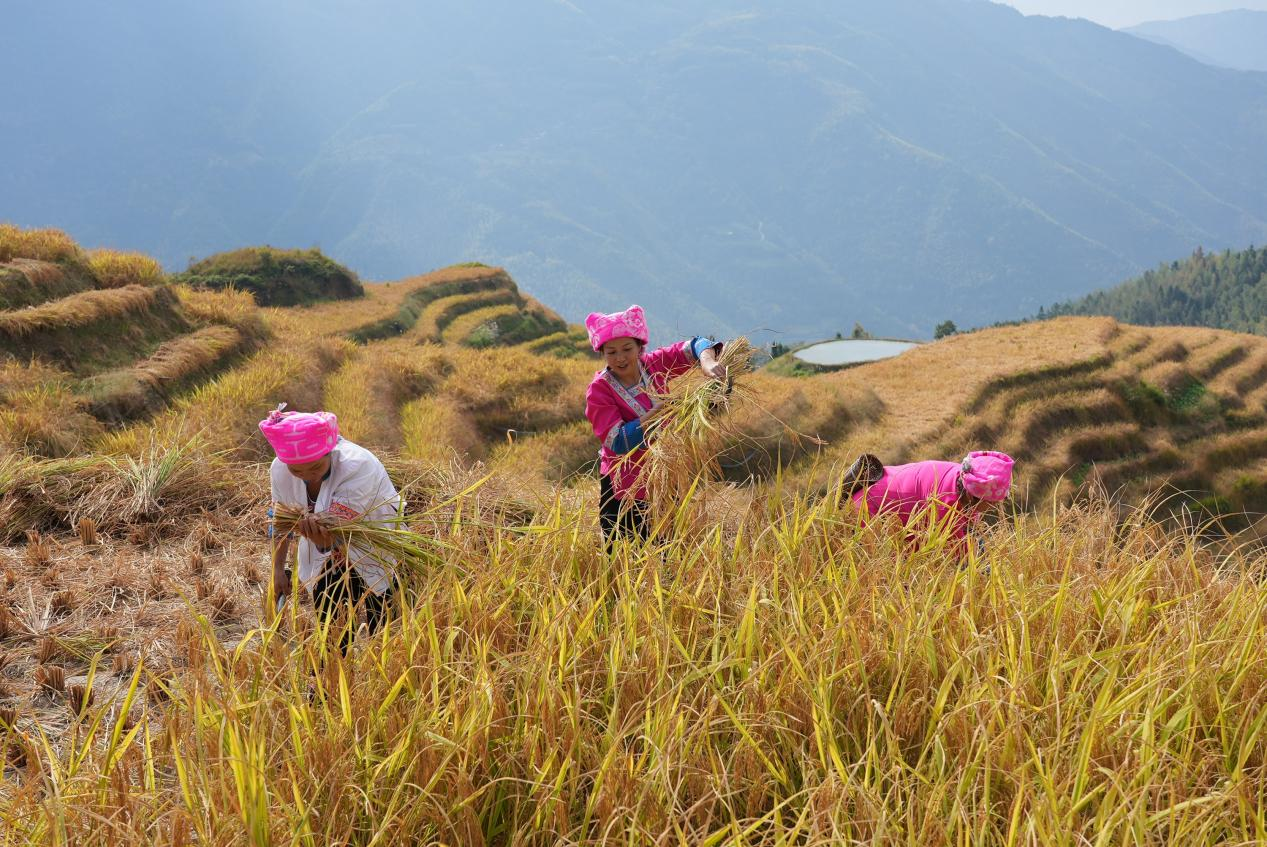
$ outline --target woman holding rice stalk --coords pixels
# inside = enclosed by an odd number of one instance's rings
[[[961,556],[967,553],[967,536],[969,528],[979,520],[983,512],[1006,499],[1012,484],[1014,460],[1005,453],[990,451],[974,451],[961,462],[925,461],[895,466],[882,466],[877,458],[869,454],[861,456],[845,474],[843,491],[862,512],[864,523],[879,515],[894,515],[908,531],[908,541],[919,543],[912,530],[923,521],[934,531],[945,527],[953,553]]]
[[[670,380],[691,370],[697,363],[706,376],[724,381],[727,368],[718,361],[723,345],[701,336],[648,352],[649,333],[642,308],[635,304],[624,311],[611,314],[590,313],[585,323],[592,347],[604,357],[605,368],[597,372],[586,393],[586,414],[600,443],[600,524],[609,551],[620,535],[646,536],[646,488],[641,478],[648,434],[643,421],[659,407]]]
[[[258,425],[276,454],[270,469],[271,491],[270,536],[274,536],[272,587],[279,602],[292,588],[285,569],[292,543],[298,534],[298,582],[310,591],[320,618],[328,624],[345,604],[365,605],[370,630],[375,632],[385,620],[395,582],[392,555],[368,546],[349,542],[334,530],[339,522],[365,518],[387,527],[398,519],[398,495],[381,461],[366,449],[340,437],[336,415],[323,411],[311,413],[286,412],[283,404]],[[345,653],[351,643],[351,620],[340,638]],[[287,531],[273,533],[284,512],[295,517],[286,523]]]

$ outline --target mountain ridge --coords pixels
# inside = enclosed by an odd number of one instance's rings
[[[1267,53],[1263,50],[1267,42],[1267,11],[1244,9],[1187,17],[1175,20],[1152,21],[1126,28],[1122,31],[1174,48],[1207,64],[1246,71],[1267,72]]]
[[[99,39],[51,38],[69,25],[65,8],[20,10],[30,41],[0,60],[12,75],[45,59],[31,52],[46,32],[71,67],[20,87],[0,120],[15,130],[0,138],[0,159],[17,164],[0,178],[0,189],[24,221],[62,225],[88,243],[124,244],[158,254],[172,270],[184,259],[250,243],[313,244],[374,280],[471,259],[507,267],[523,287],[571,319],[640,302],[678,334],[777,331],[788,337],[827,337],[859,321],[883,335],[926,336],[945,318],[966,326],[1007,317],[1120,280],[1201,243],[1212,249],[1267,242],[1267,165],[1253,152],[1267,145],[1267,81],[1207,67],[1144,41],[1085,22],[1032,18],[986,3],[939,0],[849,8],[822,2],[756,3],[742,15],[721,0],[690,8],[622,3],[591,7],[536,3],[510,9],[442,1],[420,9],[382,0],[359,20],[340,18],[335,4],[280,4],[256,14],[254,32],[239,33],[245,3],[183,18],[161,3],[143,2],[114,18],[84,6],[75,26],[102,25]],[[104,68],[89,97],[72,95],[70,69],[90,60]],[[191,21],[201,38],[184,52],[129,30],[169,35]],[[106,47],[137,54],[126,72],[96,59]],[[229,45],[242,55],[229,68],[214,58]],[[392,32],[376,29],[375,16],[391,13]],[[306,47],[328,44],[319,63]]]

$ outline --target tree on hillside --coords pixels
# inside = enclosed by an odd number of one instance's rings
[[[946,337],[957,334],[958,330],[956,324],[951,320],[947,320],[940,323],[935,327],[933,336],[935,341]]]
[[[856,322],[852,331],[852,339],[858,340],[869,339],[873,336],[862,326],[860,322]]]
[[[1048,311],[1049,316],[1074,315],[1107,315],[1129,323],[1148,325],[1193,325],[1267,334],[1267,248],[1251,247],[1245,251],[1210,253],[1198,248],[1189,259],[1162,265],[1112,289],[1092,293],[1083,298],[1054,306]]]

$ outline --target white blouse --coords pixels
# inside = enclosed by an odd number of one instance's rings
[[[352,518],[364,515],[386,521],[397,516],[404,505],[380,460],[367,449],[341,438],[331,453],[330,476],[323,481],[313,512],[343,518]],[[371,591],[380,595],[386,592],[391,583],[393,560],[353,545],[348,551],[348,559]],[[300,511],[306,511],[308,502],[305,483],[293,475],[279,459],[274,459],[270,471],[272,501]],[[309,590],[319,577],[331,552],[322,553],[314,543],[305,538],[299,538],[298,555],[299,562],[298,575],[300,581]]]

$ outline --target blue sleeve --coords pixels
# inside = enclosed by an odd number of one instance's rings
[[[709,349],[713,349],[720,353],[721,344],[706,337],[699,336],[692,338],[690,344],[690,348],[697,362],[705,350]]]
[[[619,454],[630,453],[643,445],[645,438],[641,420],[635,420],[623,424],[619,429],[612,443],[612,450]]]

